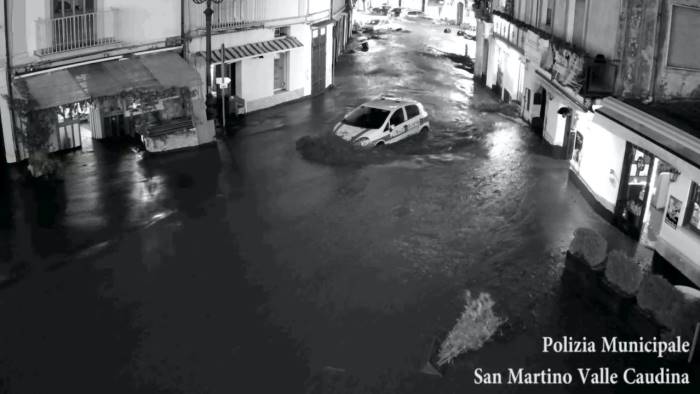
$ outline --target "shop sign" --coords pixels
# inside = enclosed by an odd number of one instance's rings
[[[682,207],[682,202],[673,196],[670,196],[665,218],[665,223],[676,230]]]

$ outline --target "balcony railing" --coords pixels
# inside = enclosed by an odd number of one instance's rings
[[[37,53],[41,56],[113,44],[117,42],[118,10],[113,9],[105,11],[81,14],[59,18],[41,19],[37,21],[37,32],[38,48]]]
[[[264,1],[260,0],[242,0],[238,1],[225,1],[220,4],[214,4],[212,7],[214,11],[212,15],[212,28],[215,30],[228,30],[245,29],[262,25],[266,17],[266,5]],[[206,25],[205,17],[202,12],[198,12],[200,19],[198,26],[203,29]]]

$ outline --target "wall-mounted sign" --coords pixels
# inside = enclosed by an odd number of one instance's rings
[[[673,196],[670,196],[665,218],[665,222],[670,226],[676,230],[678,222],[680,215],[682,206],[682,202]]]

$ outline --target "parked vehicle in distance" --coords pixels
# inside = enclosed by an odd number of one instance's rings
[[[389,12],[390,8],[391,7],[385,6],[381,6],[383,7],[375,7],[370,10],[372,14],[376,15],[380,15],[387,16]]]
[[[421,103],[414,100],[386,96],[364,103],[345,116],[343,120],[334,126],[333,134],[359,147],[371,147],[392,144],[402,140],[412,135],[428,132],[430,128],[428,114]]]
[[[425,19],[427,18],[423,11],[411,10],[406,12],[406,18],[411,19]]]
[[[388,19],[374,19],[364,26],[364,30],[368,32],[382,32],[399,30],[402,28]]]

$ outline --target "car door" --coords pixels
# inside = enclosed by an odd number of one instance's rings
[[[405,107],[406,116],[407,120],[406,119],[407,133],[410,134],[415,134],[419,133],[421,124],[420,119],[420,110],[416,104],[410,104]]]
[[[403,107],[402,107],[395,110],[392,114],[390,118],[389,123],[390,140],[395,140],[407,131],[407,126]]]

